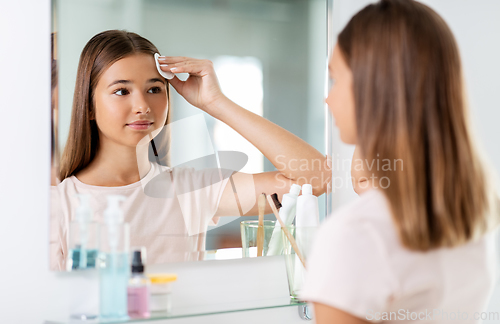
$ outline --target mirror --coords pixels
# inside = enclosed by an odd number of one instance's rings
[[[53,0],[53,127],[53,162],[52,177],[53,185],[58,185],[57,171],[68,137],[77,69],[80,55],[86,43],[95,35],[105,30],[122,29],[136,33],[150,40],[159,50],[162,55],[191,57],[212,60],[223,93],[234,102],[258,115],[262,116],[299,137],[325,155],[325,108],[324,99],[327,77],[327,0],[170,0],[88,0]],[[230,127],[190,104],[170,86],[169,127],[164,129],[171,135],[170,167],[186,165],[195,169],[216,167],[223,163],[221,159],[225,152],[230,152],[229,160],[245,161],[236,171],[254,174],[277,169],[250,143]],[[147,230],[155,236],[155,248],[170,250],[169,256],[146,260],[155,263],[188,260],[202,260],[206,254],[197,252],[230,248],[241,248],[240,220],[258,219],[254,216],[242,217],[235,215],[220,218],[217,223],[206,224],[207,228],[186,236],[176,237],[177,233],[154,230],[164,225],[152,221],[139,229],[137,224],[130,224],[131,244],[134,245],[134,232]],[[51,245],[56,246],[66,228],[61,228],[61,220],[51,218]],[[319,199],[320,219],[325,215],[325,193]],[[60,195],[52,198],[51,208],[61,208]],[[177,248],[186,244],[197,247],[196,251]],[[230,183],[226,175],[219,184]],[[77,199],[70,192],[66,192],[68,199]],[[264,219],[276,220],[271,213]],[[186,81],[187,75],[180,74],[179,78]],[[154,156],[150,146],[148,156]],[[206,156],[215,156],[214,160]]]

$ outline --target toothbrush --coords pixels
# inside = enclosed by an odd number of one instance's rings
[[[305,269],[306,268],[305,261],[300,251],[294,238],[288,230],[280,217],[276,206],[281,206],[277,197],[277,196],[276,192],[272,195],[267,197],[268,202],[276,218],[280,224],[284,233],[290,242],[293,249],[294,249],[304,268]]]

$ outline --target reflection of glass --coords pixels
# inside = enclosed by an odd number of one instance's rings
[[[298,299],[298,295],[304,283],[305,269],[302,263],[296,254],[289,241],[282,231],[282,237],[284,245],[284,250],[288,281],[289,282],[290,296],[294,299]],[[292,226],[287,227],[291,234],[295,239],[298,247],[306,260],[312,244],[318,227],[298,227]]]
[[[241,229],[242,249],[242,253],[243,257],[257,257],[257,240],[259,228],[258,221],[242,221],[240,224]],[[268,220],[264,220],[263,231],[264,231],[263,252],[263,256],[267,255],[269,244],[275,225],[275,221]]]

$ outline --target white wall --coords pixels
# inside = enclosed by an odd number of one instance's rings
[[[58,303],[64,305],[61,295],[62,288],[54,273],[48,272],[48,222],[49,198],[50,128],[50,0],[31,0],[29,1],[2,1],[0,13],[0,104],[3,122],[0,128],[0,136],[2,143],[0,166],[0,221],[0,253],[1,257],[0,284],[0,323],[39,323],[57,308]]]

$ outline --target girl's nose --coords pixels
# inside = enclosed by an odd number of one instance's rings
[[[136,113],[140,113],[145,114],[150,112],[150,110],[148,102],[147,102],[142,94],[137,94],[134,101],[134,112]]]
[[[146,114],[150,112],[150,108],[146,105],[139,105],[141,106],[136,106],[134,113],[135,111],[135,113],[139,113]]]

